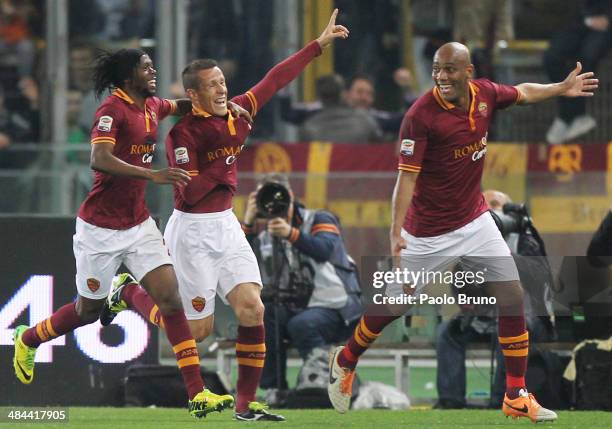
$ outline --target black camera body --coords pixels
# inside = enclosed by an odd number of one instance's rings
[[[305,308],[307,307],[314,288],[314,285],[312,281],[304,276],[295,272],[290,272],[288,285],[280,286],[276,289],[271,285],[264,285],[261,292],[261,298],[264,303],[274,303],[275,301],[281,304],[292,304],[299,308]]]
[[[493,210],[489,210],[494,220],[496,225],[503,237],[507,237],[510,233],[516,233],[521,234],[526,232],[532,223],[526,204],[506,203],[502,209],[502,213]]]
[[[265,182],[257,192],[256,196],[257,216],[263,218],[269,219],[279,217],[285,217],[288,213],[291,202],[291,197],[288,188],[280,183],[276,182]]]

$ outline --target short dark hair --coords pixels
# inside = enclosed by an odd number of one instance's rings
[[[346,87],[344,79],[339,74],[330,74],[319,77],[316,82],[316,88],[318,96],[323,104],[324,105],[337,105],[341,103],[341,96]]]
[[[196,59],[187,65],[182,72],[182,79],[184,90],[186,91],[189,89],[197,89],[199,85],[198,76],[198,71],[210,69],[218,66],[218,64],[215,60],[211,59]]]
[[[113,53],[99,49],[96,57],[94,61],[93,73],[94,89],[95,95],[99,98],[106,89],[119,88],[123,85],[124,81],[132,79],[135,70],[139,64],[142,56],[148,54],[140,49],[122,49]]]
[[[351,78],[349,86],[350,87],[358,80],[364,80],[371,84],[373,88],[374,86],[375,88],[375,82],[374,77],[366,73],[361,73],[361,72],[353,75]]]

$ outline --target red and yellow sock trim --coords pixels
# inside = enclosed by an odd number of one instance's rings
[[[250,344],[236,343],[236,353],[238,365],[250,366],[251,367],[263,368],[265,359],[266,348],[265,343],[254,344]]]
[[[151,309],[150,313],[149,314],[149,321],[153,324],[163,329],[165,328],[165,323],[164,325],[163,319],[159,311],[159,307],[155,304]]]
[[[36,333],[39,339],[43,342],[45,342],[58,336],[51,323],[51,319],[48,318],[38,323],[35,327]]]
[[[510,337],[499,337],[499,342],[501,346],[503,355],[507,357],[528,357],[529,341],[529,336],[527,330],[524,333],[518,336]]]
[[[188,339],[174,346],[173,347],[173,352],[175,353],[177,362],[179,369],[191,365],[199,365],[200,361],[195,341],[194,339]]]
[[[362,318],[354,332],[354,336],[353,337],[356,342],[362,347],[368,348],[380,335],[380,333],[377,334],[373,332],[367,327],[363,318]]]

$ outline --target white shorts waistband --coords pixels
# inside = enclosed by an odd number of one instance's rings
[[[229,216],[233,214],[233,209],[231,208],[220,212],[200,213],[189,213],[181,211],[177,209],[173,210],[172,216],[180,217],[188,219],[218,219],[223,218]]]

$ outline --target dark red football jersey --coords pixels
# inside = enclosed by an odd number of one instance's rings
[[[165,145],[169,165],[184,169],[192,176],[192,181],[185,187],[175,187],[175,208],[181,211],[195,213],[219,212],[232,207],[232,199],[237,187],[237,170],[236,161],[252,128],[244,118],[235,118],[229,113],[225,117],[215,116],[194,107],[193,111],[181,119],[170,132]],[[234,97],[232,101],[249,111],[253,118],[275,93],[297,77],[310,61],[322,52],[318,42],[314,41],[272,68],[261,81],[244,94]]]
[[[470,107],[467,112],[445,101],[436,88],[419,98],[406,113],[400,131],[400,144],[399,169],[410,172],[419,173],[414,192],[403,226],[410,234],[419,237],[437,236],[457,229],[469,223],[488,209],[481,192],[481,182],[487,145],[487,135],[494,111],[508,107],[519,100],[521,94],[515,87],[495,83],[486,79],[478,79],[469,81]]]
[[[175,111],[177,105],[174,101],[152,97],[147,98],[145,102],[145,111],[142,111],[124,91],[118,89],[104,100],[96,112],[94,124],[91,131],[91,144],[110,143],[114,144],[113,155],[125,162],[134,165],[151,169],[157,138],[158,122]],[[141,223],[150,216],[144,197],[147,180],[116,176],[96,171],[93,187],[79,209],[78,216],[86,222],[104,228],[120,230],[130,228]]]

